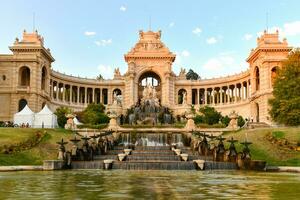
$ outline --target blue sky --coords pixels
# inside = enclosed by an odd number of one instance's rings
[[[251,49],[256,47],[256,39],[259,33],[266,29],[266,13],[268,13],[268,22],[269,32],[279,29],[282,37],[286,37],[291,46],[300,46],[300,1],[294,0],[268,0],[262,1],[250,0],[204,1],[200,0],[196,1],[187,0],[183,1],[175,0],[153,0],[149,1],[135,0],[109,0],[105,1],[95,0],[11,0],[1,1],[0,24],[0,54],[10,53],[8,48],[13,42],[16,36],[20,38],[23,30],[31,31],[33,27],[33,13],[35,13],[35,26],[45,39],[45,46],[51,49],[52,54],[56,60],[52,65],[53,69],[72,75],[86,77],[95,77],[100,73],[106,78],[111,78],[114,67],[119,67],[122,73],[126,72],[127,66],[124,60],[124,54],[130,50],[138,39],[138,30],[149,30],[149,19],[151,15],[151,26],[153,31],[162,30],[162,40],[177,57],[173,67],[174,72],[178,73],[181,67],[194,69],[202,78],[209,78],[238,73],[247,69],[248,65],[245,61]]]

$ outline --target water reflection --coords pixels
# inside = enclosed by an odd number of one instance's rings
[[[27,172],[5,173],[0,173],[0,199],[95,199],[99,198],[112,199],[134,199],[138,198],[147,199],[180,199],[184,198],[189,199],[209,198],[234,199],[248,198],[253,199],[297,199],[300,194],[300,174],[274,173],[261,173],[234,171],[222,172],[178,171],[127,171],[115,170],[111,171],[93,170],[74,170],[72,171]]]

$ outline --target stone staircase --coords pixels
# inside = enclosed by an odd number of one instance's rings
[[[131,154],[126,156],[125,161],[118,161],[118,154],[124,153],[124,146],[117,146],[112,150],[108,151],[106,155],[102,155],[94,156],[94,161],[72,161],[72,169],[103,169],[103,161],[109,159],[113,160],[112,169],[135,170],[195,170],[198,168],[196,163],[192,160],[205,160],[205,169],[236,169],[236,165],[233,163],[217,162],[213,162],[212,156],[201,156],[196,152],[192,152],[189,147],[180,147],[182,153],[187,153],[189,156],[187,161],[183,161],[180,156],[176,155],[174,151],[172,151],[170,146],[136,146],[134,150],[132,150]]]

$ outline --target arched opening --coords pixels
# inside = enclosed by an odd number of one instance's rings
[[[20,112],[27,104],[27,100],[23,99],[20,99],[19,102],[18,111]]]
[[[273,87],[275,80],[277,76],[277,70],[278,72],[277,68],[279,67],[276,66],[272,68],[271,71],[271,83]]]
[[[145,88],[151,86],[156,92],[156,96],[159,100],[160,102],[161,98],[161,80],[159,76],[155,73],[151,71],[150,71],[143,73],[140,77],[138,83],[138,97],[139,103],[143,96],[143,92]]]
[[[44,67],[42,68],[41,81],[41,89],[44,90],[46,89],[46,82],[47,72],[46,67]]]
[[[260,76],[259,69],[257,66],[255,69],[255,78],[256,88],[255,86],[256,90],[257,92],[260,88]]]
[[[259,122],[259,104],[257,103],[255,103],[255,108],[256,106],[255,110],[256,108],[256,122]]]
[[[19,85],[22,86],[30,86],[30,69],[28,67],[24,66],[20,68],[19,73]]]
[[[186,103],[186,97],[187,93],[185,89],[180,89],[178,92],[178,104],[182,104]]]

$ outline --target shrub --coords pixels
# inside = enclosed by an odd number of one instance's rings
[[[245,123],[245,121],[242,116],[239,116],[238,119],[238,125],[239,127],[243,127]]]
[[[222,116],[221,113],[216,111],[215,108],[207,106],[203,107],[198,110],[203,114],[204,118],[204,122],[210,125],[219,123],[220,120]]]
[[[197,115],[194,117],[194,121],[196,125],[197,124],[204,123],[204,117],[201,115]]]
[[[66,107],[60,107],[56,109],[55,113],[57,116],[57,120],[59,127],[64,128],[65,125],[67,121],[66,114],[72,113],[72,110],[70,108]]]
[[[103,123],[107,123],[109,122],[109,118],[104,112],[105,107],[104,106],[103,104],[97,104],[91,103],[93,104],[89,104],[86,109],[82,112],[82,120],[84,123],[94,125]]]
[[[222,124],[223,124],[227,127],[229,125],[230,119],[227,114],[225,117],[224,115],[221,119]]]

